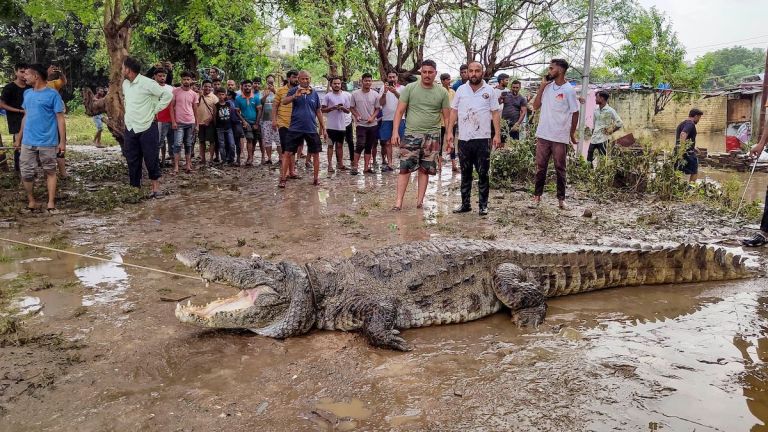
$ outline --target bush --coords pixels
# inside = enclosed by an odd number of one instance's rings
[[[508,141],[505,147],[501,149],[493,151],[491,155],[489,179],[490,187],[495,189],[512,188],[515,183],[522,183],[531,181],[535,172],[535,143],[530,140],[522,140],[518,141]]]

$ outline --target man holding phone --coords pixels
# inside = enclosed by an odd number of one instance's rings
[[[379,138],[382,151],[382,157],[384,160],[381,171],[386,172],[395,171],[392,167],[393,163],[393,153],[391,141],[394,117],[403,87],[398,82],[398,74],[391,70],[387,75],[385,84],[381,93],[380,99],[380,103],[382,111],[382,119],[381,126],[379,130]],[[399,128],[399,136],[405,135],[406,122],[402,117]],[[375,151],[374,153],[374,162],[375,160]]]
[[[535,180],[535,189],[533,199],[533,206],[538,206],[541,201],[550,157],[554,159],[557,183],[557,196],[560,209],[565,210],[566,174],[566,164],[567,146],[576,143],[575,133],[578,123],[580,105],[574,87],[566,81],[565,75],[569,66],[566,60],[560,59],[553,59],[549,66],[549,73],[543,78],[533,103],[533,109],[540,112],[540,118],[536,133],[537,138],[535,159],[537,168]]]
[[[350,112],[350,98],[349,94],[341,90],[342,84],[340,78],[335,77],[331,79],[331,87],[332,91],[324,96],[321,107],[321,111],[326,114],[327,124],[327,137],[330,142],[327,149],[328,167],[328,172],[329,176],[336,171],[333,167],[333,156],[335,151],[337,169],[342,170],[349,169],[343,165],[343,146],[345,138],[346,126],[346,114]]]

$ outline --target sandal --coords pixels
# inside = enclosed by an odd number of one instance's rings
[[[301,176],[296,174],[292,174],[287,177],[289,179],[299,179],[303,178]]]
[[[328,173],[335,173],[336,170],[334,168],[330,167],[328,169]]]
[[[319,186],[320,184],[319,179],[315,178],[317,179],[314,179],[312,185],[315,186]]]
[[[396,206],[394,206],[390,209],[393,211],[399,211],[403,208]]]
[[[54,207],[52,208],[47,208],[46,210],[47,214],[52,215],[58,214],[58,210]]]
[[[278,186],[280,188],[285,188],[286,186],[287,180],[285,179],[280,179]]]
[[[346,171],[350,169],[349,168],[343,165],[342,166],[338,166],[337,169],[342,171]]]
[[[35,213],[37,212],[37,208],[35,207],[31,207],[27,206],[23,211],[25,212],[23,213]]]
[[[418,209],[422,209],[423,207],[423,203],[418,203],[420,204],[417,204],[416,208]]]
[[[753,237],[749,239],[745,239],[741,240],[741,245],[748,247],[759,247],[764,245],[768,243],[768,239],[760,233],[758,233]]]

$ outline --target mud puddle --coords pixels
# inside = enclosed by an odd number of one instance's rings
[[[173,317],[173,299],[193,295],[195,304],[234,293],[231,288],[61,254],[0,246],[0,284],[28,278],[17,296],[38,298],[43,308],[25,322],[30,331],[59,332],[64,339],[82,341],[76,362],[69,351],[0,348],[0,384],[14,382],[14,399],[0,399],[0,431],[103,431],[107,430],[190,431],[244,430],[477,431],[689,430],[760,431],[768,419],[765,329],[768,325],[768,283],[765,279],[725,284],[627,288],[552,299],[546,323],[538,329],[516,329],[504,313],[467,324],[404,331],[415,350],[406,354],[373,349],[357,334],[318,331],[282,342],[238,331],[208,331],[182,325]],[[263,169],[200,172],[168,182],[171,195],[104,215],[82,214],[21,222],[19,229],[2,233],[13,238],[36,241],[57,232],[67,233],[72,250],[189,275],[172,257],[177,250],[201,246],[223,254],[305,262],[321,256],[348,256],[359,251],[439,236],[510,239],[525,242],[595,243],[599,240],[694,241],[735,235],[728,221],[703,207],[643,202],[596,203],[570,190],[571,212],[557,212],[551,196],[539,211],[527,209],[525,192],[491,191],[491,216],[452,215],[449,210],[458,203],[457,181],[447,165],[439,179],[430,183],[424,210],[415,209],[415,184],[410,185],[403,212],[392,212],[395,176],[384,174],[323,178],[320,188],[310,187],[308,174],[279,191],[275,171]],[[18,386],[43,368],[50,376],[33,395]],[[584,208],[593,210],[594,218],[581,218]],[[2,375],[18,369],[23,375]]]

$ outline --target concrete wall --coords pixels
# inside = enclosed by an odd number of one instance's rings
[[[665,131],[674,131],[679,123],[687,118],[689,110],[695,107],[703,110],[705,114],[697,126],[697,130],[701,133],[721,133],[725,130],[727,109],[727,97],[716,97],[704,99],[690,94],[671,100],[660,114],[654,115],[654,93],[636,91],[634,92],[612,92],[610,103],[618,112],[625,124],[624,131],[635,134],[636,138],[650,135],[654,129]]]

